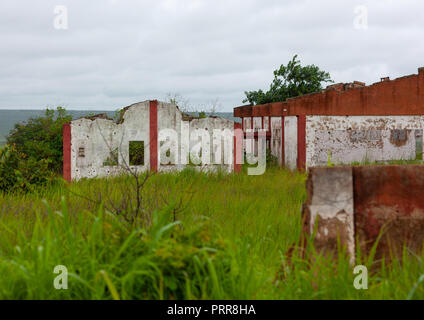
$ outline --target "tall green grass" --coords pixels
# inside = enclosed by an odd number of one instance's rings
[[[0,195],[0,299],[391,299],[424,298],[422,255],[418,257],[405,251],[402,265],[398,260],[375,269],[373,261],[360,262],[370,267],[369,289],[358,291],[353,286],[354,275],[349,260],[343,252],[333,259],[316,252],[310,240],[303,252],[298,248],[302,227],[301,208],[305,198],[305,175],[272,168],[261,176],[249,176],[245,174],[201,173],[188,169],[178,173],[156,174],[149,179],[143,191],[143,214],[141,223],[130,224],[109,208],[119,207],[132,181],[131,177],[85,180],[68,185],[58,183],[36,193]],[[53,268],[58,265],[65,265],[69,270],[68,290],[55,290]]]

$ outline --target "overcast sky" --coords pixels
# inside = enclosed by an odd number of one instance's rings
[[[245,90],[267,89],[273,77],[272,71],[298,54],[303,64],[314,64],[329,72],[336,82],[364,81],[368,84],[379,81],[382,76],[396,77],[417,73],[417,68],[424,65],[424,0],[374,0],[370,1],[336,0],[242,0],[238,1],[222,0],[151,0],[63,0],[59,1],[41,0],[0,0],[0,108],[42,108],[47,106],[64,105],[71,109],[117,109],[139,101],[150,99],[163,100],[168,92],[179,93],[196,106],[219,97],[222,111],[232,111],[233,107],[242,105]]]

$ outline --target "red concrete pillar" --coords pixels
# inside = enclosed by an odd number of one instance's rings
[[[234,172],[241,172],[242,166],[243,146],[243,142],[244,134],[242,129],[242,125],[239,123],[235,123],[234,126]]]
[[[299,115],[298,117],[297,115],[298,123],[298,128],[297,133],[298,131],[297,154],[298,152],[297,159],[297,166],[298,170],[305,170],[306,168],[306,115]]]
[[[72,178],[71,173],[71,126],[69,123],[63,125],[63,177],[66,181],[71,182]]]
[[[282,158],[282,162],[281,166],[284,167],[285,167],[285,118],[283,115],[281,118],[282,123],[281,128],[281,141],[282,155],[281,153]]]
[[[251,128],[253,132],[254,130],[253,131],[254,128],[254,118],[252,115],[251,120]]]
[[[158,120],[157,122],[158,116],[157,118],[158,110],[158,102],[159,101],[155,100],[154,101],[150,101],[150,121],[149,119],[150,127],[150,139],[149,143],[150,151],[150,170],[153,172],[157,172],[158,168]]]
[[[242,119],[241,127],[244,132],[244,117],[240,118]]]
[[[261,129],[264,129],[264,118],[262,115],[261,120]]]

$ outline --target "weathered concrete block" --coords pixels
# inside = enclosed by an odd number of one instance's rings
[[[309,172],[309,176],[307,182],[307,188],[308,200],[304,207],[305,221],[305,231],[312,234],[316,225],[315,245],[318,250],[337,252],[337,244],[339,238],[341,244],[347,247],[349,255],[353,257],[354,251],[354,221],[353,219],[354,211],[352,173],[352,168],[348,167],[338,167],[331,170],[324,168],[312,168]]]
[[[315,245],[318,250],[337,252],[337,238],[345,246],[353,261],[357,243],[360,247],[362,252],[368,254],[378,239],[376,258],[389,258],[393,255],[399,256],[404,245],[412,252],[420,253],[424,242],[424,165],[406,165],[404,166],[366,166],[350,167],[310,168],[307,184],[308,199],[304,206],[305,232],[312,234],[315,222],[317,222]]]

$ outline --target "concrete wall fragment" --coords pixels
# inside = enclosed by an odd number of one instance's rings
[[[315,227],[316,229],[314,244],[316,248],[323,251],[337,253],[339,238],[341,246],[345,246],[350,257],[354,257],[355,250],[354,233],[354,206],[352,172],[352,168],[346,167],[341,167],[328,170],[326,168],[312,168],[309,172],[307,183],[308,200],[304,207],[303,215],[306,215],[306,232],[313,235]]]
[[[325,252],[337,252],[337,236],[340,236],[341,243],[346,247],[352,262],[358,245],[363,254],[369,254],[373,246],[376,245],[376,259],[401,257],[404,245],[409,253],[421,254],[424,241],[424,165],[400,165],[398,166],[366,166],[350,167],[310,168],[307,183],[307,201],[304,206],[303,213],[306,227],[305,232],[312,235],[314,223],[317,222],[317,231],[315,239],[316,248]]]

